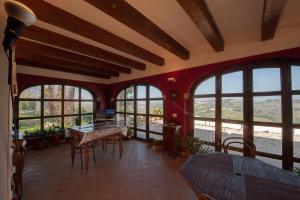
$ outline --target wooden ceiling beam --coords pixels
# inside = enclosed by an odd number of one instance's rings
[[[63,60],[71,61],[75,63],[81,63],[79,64],[89,65],[95,68],[104,70],[109,71],[120,72],[129,74],[131,73],[131,69],[120,66],[110,63],[109,63],[89,57],[85,56],[79,54],[64,50],[49,46],[39,43],[23,39],[19,39],[16,44],[16,49],[20,48],[25,49],[29,52],[40,55],[45,55],[49,57],[57,58]]]
[[[116,49],[127,53],[160,66],[164,65],[164,60],[163,58],[124,39],[97,26],[78,17],[70,13],[41,0],[17,0],[20,2],[31,8],[36,15],[38,19],[45,22],[69,31],[101,43]]]
[[[143,63],[127,58],[111,52],[102,49],[85,43],[79,41],[62,35],[36,26],[31,26],[26,28],[22,35],[22,37],[52,45],[69,50],[84,54],[90,56],[95,57],[101,60],[113,63],[127,67],[136,69],[141,70],[145,70],[147,66]]]
[[[272,39],[274,37],[278,24],[281,14],[283,11],[286,4],[287,0],[266,0],[264,1],[263,12],[261,28],[261,40],[263,41]]]
[[[37,62],[42,63],[49,65],[58,66],[65,69],[70,69],[79,70],[79,71],[92,73],[111,76],[119,76],[119,72],[114,72],[98,69],[91,66],[72,62],[71,61],[63,60],[57,58],[49,57],[45,55],[40,55],[30,52],[29,52],[25,49],[21,48],[17,48],[19,49],[16,49],[16,59],[24,59]]]
[[[214,20],[212,15],[209,10],[209,9],[204,0],[177,0],[178,2],[188,15],[194,23],[198,29],[204,36],[216,52],[223,51],[224,49],[224,40]]]
[[[109,0],[84,0],[87,2],[102,11],[124,24],[131,28],[142,35],[146,37],[160,46],[179,57],[185,60],[189,58],[189,51],[186,49],[174,39],[151,21],[141,13],[124,0],[113,1]]]
[[[109,79],[110,77],[109,75],[99,74],[76,69],[71,68],[67,68],[63,66],[58,66],[51,64],[47,64],[43,62],[39,62],[28,59],[17,57],[16,56],[16,61],[18,65],[23,65],[38,68],[50,70],[52,70],[64,72],[77,74],[89,76],[100,78]]]

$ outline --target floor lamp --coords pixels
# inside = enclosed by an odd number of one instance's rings
[[[26,6],[16,1],[10,0],[5,0],[4,5],[5,9],[8,16],[7,21],[7,25],[4,32],[4,38],[2,43],[3,47],[8,59],[9,64],[8,67],[8,76],[9,94],[11,98],[12,108],[14,114],[14,97],[17,93],[16,81],[12,81],[16,76],[16,66],[14,52],[14,46],[16,41],[21,35],[24,28],[31,25],[36,21],[36,17],[32,10]],[[18,169],[19,173],[21,168],[20,162],[20,158],[19,154],[20,148],[18,141],[19,135],[16,124],[16,119],[13,113],[13,122],[12,120],[13,128],[13,136],[16,154],[16,172]],[[20,172],[17,176],[20,181],[20,185],[14,185],[16,193],[17,193],[18,199],[21,199],[22,193],[22,176]]]

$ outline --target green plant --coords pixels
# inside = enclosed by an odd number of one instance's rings
[[[198,138],[192,136],[188,136],[185,141],[186,149],[187,147],[188,152],[192,154],[201,153],[205,153],[213,151],[209,148],[206,144],[205,146],[205,143]]]
[[[297,167],[292,171],[299,176],[300,176],[300,168],[297,168]]]

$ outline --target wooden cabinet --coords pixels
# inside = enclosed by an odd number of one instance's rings
[[[170,156],[172,156],[177,157],[179,154],[180,156],[180,150],[182,138],[180,133],[181,125],[174,125],[166,124],[164,125],[163,126],[163,149],[164,153],[166,150]]]

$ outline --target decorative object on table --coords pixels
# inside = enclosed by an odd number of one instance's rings
[[[180,169],[181,174],[192,188],[198,197],[202,197],[203,194],[209,196],[214,199],[242,199],[252,200],[263,199],[281,199],[298,200],[300,196],[294,194],[300,194],[300,181],[299,176],[266,163],[258,159],[254,159],[249,157],[230,154],[226,154],[221,152],[212,152],[210,153],[206,153],[191,155],[184,163]]]
[[[164,153],[166,150],[170,156],[176,157],[181,154],[181,149],[182,137],[180,133],[180,130],[182,126],[173,122],[166,124],[163,125],[163,149]]]
[[[228,153],[228,149],[230,149],[230,145],[233,144],[242,144],[248,151],[246,152],[246,156],[252,157],[255,158],[256,154],[256,148],[255,144],[251,141],[247,139],[239,137],[229,137],[223,141],[223,148],[225,153]]]
[[[186,150],[187,150],[187,153],[190,154],[205,153],[210,152],[213,150],[202,141],[198,138],[193,136],[187,136],[184,141]]]
[[[76,126],[80,126],[80,120],[78,116],[75,118],[75,124]]]
[[[170,93],[170,97],[172,100],[176,100],[178,97],[178,92],[176,91],[171,91]]]

